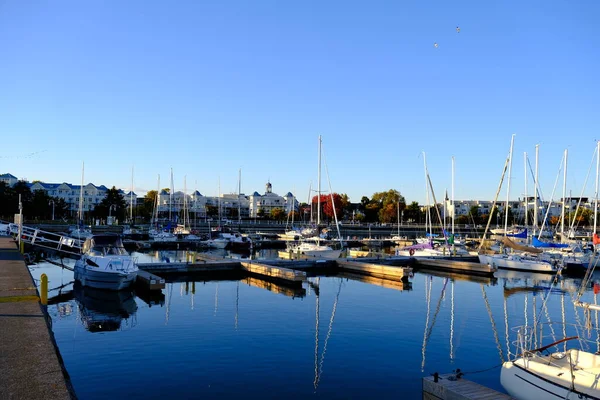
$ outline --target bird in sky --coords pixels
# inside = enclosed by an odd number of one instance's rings
[[[460,28],[458,25],[456,28],[457,33],[460,33]]]
[[[438,44],[436,41],[434,44],[435,49],[436,48],[438,48]]]

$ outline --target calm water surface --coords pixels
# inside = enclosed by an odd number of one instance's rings
[[[196,277],[180,277],[170,281],[160,295],[151,297],[128,291],[116,293],[72,286],[73,274],[50,264],[41,263],[30,267],[35,280],[43,273],[49,275],[49,288],[65,287],[51,291],[48,310],[53,320],[53,330],[61,353],[79,399],[129,398],[308,398],[421,398],[421,378],[436,371],[446,373],[460,367],[470,379],[501,391],[498,368],[472,374],[467,372],[483,370],[499,365],[514,337],[511,327],[531,322],[541,313],[543,321],[584,322],[583,311],[573,308],[572,299],[580,281],[564,278],[551,293],[545,310],[541,309],[543,295],[553,276],[499,271],[497,279],[448,276],[433,272],[417,272],[409,285],[352,275],[309,278],[310,283],[295,289],[254,279],[209,281]],[[160,252],[152,255],[139,255],[141,261],[168,257],[170,261],[186,258],[183,252]],[[590,288],[583,299],[594,302],[594,295]]]

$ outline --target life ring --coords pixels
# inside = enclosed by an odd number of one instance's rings
[[[410,250],[409,248],[409,255],[412,256],[415,254],[415,250],[411,248]]]

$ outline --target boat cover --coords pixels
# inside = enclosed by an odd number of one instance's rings
[[[537,248],[566,248],[570,246],[568,244],[564,244],[549,242],[544,242],[539,240],[535,237],[533,237],[532,240],[532,245]]]
[[[536,253],[538,254],[543,252],[543,250],[537,248],[524,245],[517,244],[507,237],[505,237],[502,242],[505,246],[513,249],[532,253]]]

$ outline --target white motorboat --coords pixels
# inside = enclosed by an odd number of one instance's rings
[[[74,270],[74,276],[82,285],[100,289],[116,290],[120,290],[129,286],[133,283],[137,276],[138,268],[134,259],[124,248],[121,238],[116,235],[105,234],[103,235],[95,235],[85,241],[83,245],[81,258],[75,263]]]
[[[127,320],[134,316],[137,310],[134,293],[130,290],[112,291],[101,290],[83,286],[76,284],[74,287],[74,294],[76,302],[79,308],[79,317],[85,329],[92,333],[96,332],[115,331],[121,329],[123,320]]]
[[[177,237],[175,234],[168,232],[159,232],[152,235],[152,239],[153,241],[162,242],[172,242],[177,241]]]
[[[298,254],[303,255],[314,257],[326,258],[330,259],[339,258],[342,250],[340,249],[333,249],[332,247],[318,244],[319,243],[302,242],[296,245],[289,246],[286,253]]]

